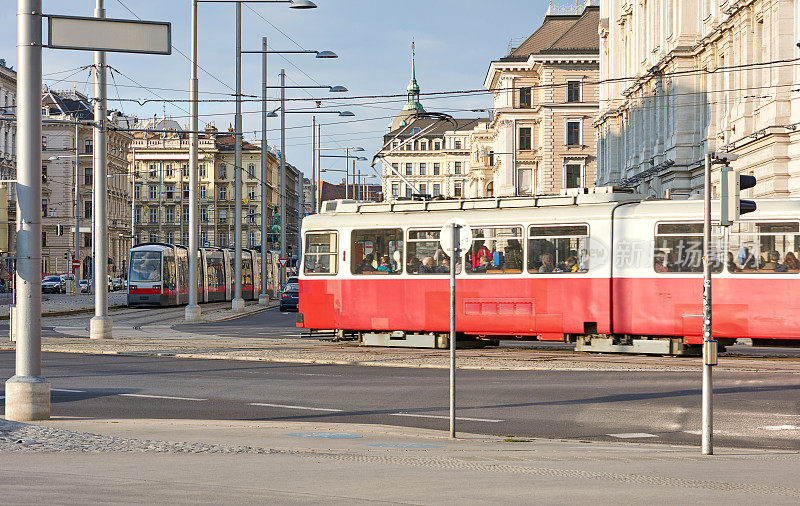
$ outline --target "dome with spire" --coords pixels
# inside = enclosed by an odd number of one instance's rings
[[[420,89],[416,79],[415,62],[415,42],[412,40],[412,66],[411,79],[407,88],[407,102],[402,110],[424,112],[424,109],[419,101]]]

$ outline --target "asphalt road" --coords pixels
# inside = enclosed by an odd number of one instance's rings
[[[448,370],[319,365],[45,353],[43,359],[44,373],[52,384],[52,415],[128,419],[145,418],[190,419],[283,420],[366,423],[448,429]],[[495,371],[458,371],[458,431],[518,437],[568,438],[582,440],[616,440],[698,444],[700,424],[700,374],[667,372]],[[716,444],[722,446],[800,449],[800,376],[787,373],[722,372],[715,374],[715,414]],[[0,377],[13,375],[13,352],[1,352]]]
[[[198,324],[183,324],[175,325],[174,328],[185,332],[189,332],[201,335],[215,335],[228,337],[261,338],[281,337],[286,338],[300,338],[305,329],[295,327],[297,312],[282,312],[274,308],[231,320]]]

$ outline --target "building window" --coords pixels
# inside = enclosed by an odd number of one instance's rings
[[[172,184],[168,184],[166,185],[165,186],[165,198],[169,200],[174,199],[174,185]]]
[[[93,169],[91,168],[85,168],[84,171],[84,185],[89,186],[93,185]]]
[[[165,242],[169,244],[173,244],[174,242],[174,232],[169,231],[171,232],[165,232]]]
[[[184,223],[188,222],[189,220],[189,206],[185,204],[182,208],[182,219]]]
[[[48,200],[46,199],[42,199],[42,204],[41,202],[42,210],[42,217],[47,217],[48,204]]]
[[[166,176],[167,177],[173,177],[173,168],[172,164],[166,164],[165,168]]]
[[[251,207],[249,207],[247,213],[248,211],[247,219],[248,217],[248,223],[254,224],[255,222],[255,211],[256,210]]]
[[[42,165],[42,182],[43,184],[47,183],[47,167],[46,165]]]
[[[219,210],[219,220],[218,218],[219,223],[227,223],[227,211],[226,209],[223,209]]]
[[[221,179],[225,179],[227,176],[227,169],[225,164],[222,164],[220,167],[220,177]]]
[[[397,149],[398,145],[398,142],[397,141],[393,141],[392,144],[392,149]]]
[[[531,87],[523,87],[519,89],[519,108],[531,108],[532,104]]]
[[[158,223],[158,210],[160,210],[156,207],[151,207],[149,210],[149,223],[154,224]]]
[[[152,201],[153,200],[158,198],[158,190],[157,186],[153,185],[149,185],[149,197]]]
[[[581,81],[567,81],[567,89],[566,98],[567,102],[581,102]]]
[[[141,222],[141,209],[140,207],[136,207],[135,209],[134,216],[134,220],[137,224]]]
[[[433,184],[433,196],[436,197],[441,195],[441,188],[440,184]]]
[[[519,129],[519,150],[531,150],[532,148],[531,127],[524,127]]]
[[[393,170],[394,173],[399,174],[399,167],[398,163],[392,163],[391,166]]]
[[[462,162],[458,161],[457,161],[455,162],[454,163],[454,174],[461,174],[462,172]]]
[[[454,149],[458,149],[456,150],[462,149],[462,144],[461,140],[457,139],[455,140],[454,141]]]
[[[406,197],[411,198],[412,196],[412,189],[410,185],[406,185],[405,191],[405,195]]]
[[[433,175],[440,175],[441,170],[440,167],[440,163],[434,163],[433,166]]]
[[[183,199],[189,199],[189,186],[188,184],[184,184],[182,188]]]
[[[420,194],[423,195],[427,195],[427,185],[423,183],[419,185]]]
[[[149,237],[149,242],[154,243],[155,243],[159,242],[159,238],[157,232],[150,232]]]
[[[580,121],[568,121],[566,127],[567,133],[566,144],[570,146],[577,146],[581,144],[581,125]]]
[[[582,167],[580,164],[565,164],[565,188],[579,188],[583,186],[581,177]]]
[[[134,186],[134,199],[138,200],[139,199],[141,198],[141,185],[138,185],[138,184]]]
[[[187,232],[183,232],[182,237],[182,243],[180,244],[187,245],[188,245],[189,241],[189,233]]]
[[[410,151],[413,150],[413,141],[410,141],[406,143],[405,147],[406,151]]]
[[[438,140],[437,142],[434,142],[434,150],[439,151],[437,150],[441,150],[441,144]]]
[[[206,177],[207,175],[206,165],[204,164],[199,164],[199,177]]]
[[[219,199],[222,200],[227,200],[227,185],[222,185],[219,190]]]
[[[208,236],[208,232],[206,231],[201,231],[200,234],[200,246],[205,248],[208,243],[209,245]]]
[[[250,179],[254,179],[255,177],[255,165],[253,164],[249,164],[248,167],[248,176]]]
[[[420,150],[424,151],[428,150],[428,143],[424,141],[420,141]]]
[[[200,221],[206,224],[209,220],[208,211],[207,207],[201,207],[200,210]]]
[[[84,239],[84,247],[90,247],[92,246],[91,239],[91,235],[89,234],[85,234],[83,235]]]
[[[249,247],[253,248],[252,247],[256,246],[256,233],[251,231],[248,235],[248,239]]]
[[[165,208],[165,222],[168,223],[173,223],[174,221],[174,207],[170,206]],[[168,241],[166,242],[170,242],[172,241]]]
[[[218,233],[217,236],[218,247],[226,247],[228,243],[227,233]]]
[[[455,182],[454,185],[454,197],[459,198],[463,197],[462,196],[462,183],[460,182]]]
[[[93,141],[91,140],[85,140],[84,145],[84,154],[93,154]]]
[[[399,184],[397,183],[393,183],[391,189],[391,193],[392,197],[396,197],[395,198],[399,196]]]
[[[412,167],[412,163],[406,163],[405,166],[405,175],[412,175],[413,171]]]
[[[256,191],[255,186],[251,185],[250,185],[248,187],[248,199],[252,200],[256,199]]]
[[[182,177],[188,177],[189,175],[189,169],[188,164],[183,164],[181,169],[181,173]]]
[[[91,218],[92,216],[92,202],[90,201],[85,201],[84,204],[84,217],[87,218]]]
[[[205,185],[200,185],[200,199],[206,199],[207,197],[207,186]]]
[[[153,179],[157,177],[157,169],[155,164],[150,164],[149,167],[149,177]]]
[[[426,175],[426,163],[420,163],[419,166],[419,174],[422,175]]]

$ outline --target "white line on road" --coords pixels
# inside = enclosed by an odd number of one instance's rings
[[[775,426],[766,426],[758,427],[759,430],[777,431],[784,430],[800,430],[800,426],[792,425],[777,425]]]
[[[449,416],[439,415],[429,415],[409,413],[392,413],[389,415],[394,416],[415,417],[422,418],[445,419],[449,419]],[[468,417],[456,417],[456,420],[469,421],[473,421],[495,423],[499,423],[505,420],[493,419],[472,418]]]
[[[85,393],[85,391],[81,390],[65,389],[51,388],[51,391],[58,392],[77,393]]]
[[[314,411],[333,412],[340,412],[343,410],[337,409],[310,407],[290,405],[286,405],[265,403],[250,403],[251,406],[256,406],[271,407],[291,409],[308,410]]]
[[[117,395],[129,397],[145,398],[164,399],[174,400],[197,401],[205,401],[208,399],[194,398],[181,397],[171,396],[151,395],[145,394],[136,394],[125,393]]]
[[[647,433],[620,433],[618,434],[606,434],[609,436],[622,439],[645,438],[655,438],[659,436]]]
[[[702,435],[702,431],[700,430],[685,430],[681,432],[693,435]],[[726,434],[726,432],[721,430],[713,430],[713,434],[722,435]]]

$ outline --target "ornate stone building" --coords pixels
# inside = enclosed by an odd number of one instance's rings
[[[16,180],[16,83],[17,79],[16,72],[6,64],[5,59],[0,59],[0,179],[7,180]],[[15,250],[16,228],[15,218],[16,212],[16,191],[15,184],[9,183],[0,183],[6,194],[7,201],[0,210],[0,259],[0,278],[8,280],[11,275],[11,258]]]
[[[602,0],[600,6],[601,75],[600,114],[595,124],[598,130],[599,184],[625,184],[658,197],[691,195],[702,190],[703,155],[709,151],[729,151],[740,155],[733,167],[758,178],[753,196],[775,196],[800,195],[800,68],[795,62],[800,56],[800,3],[796,0]],[[713,175],[716,187],[719,173]]]
[[[594,186],[596,174],[596,137],[592,124],[598,112],[597,81],[599,70],[599,45],[598,41],[599,7],[588,1],[566,7],[551,6],[541,26],[519,45],[511,47],[508,55],[490,64],[484,87],[493,92],[495,116],[490,126],[494,140],[494,149],[484,154],[490,158],[494,173],[494,193],[501,196],[558,193],[561,189]]]
[[[91,273],[94,234],[92,229],[93,201],[93,127],[72,124],[76,121],[92,121],[94,117],[93,106],[88,97],[76,91],[62,92],[45,89],[42,96],[42,176],[42,266],[44,274],[64,274],[70,272],[69,264],[74,253],[75,212],[79,220],[79,250],[75,256],[81,263],[80,276],[87,279]],[[126,271],[128,251],[131,245],[131,197],[127,166],[127,158],[132,136],[128,132],[116,130],[112,126],[127,128],[133,126],[133,119],[109,110],[107,140],[108,179],[107,192],[108,234],[105,238],[109,259],[109,276],[121,276]],[[76,186],[78,190],[78,200],[74,199]]]
[[[488,123],[488,119],[456,119],[452,122],[428,117],[416,118],[415,113],[426,113],[420,101],[420,88],[416,80],[414,55],[412,46],[412,77],[407,89],[407,102],[391,124],[389,133],[384,136],[382,149],[378,153],[381,166],[383,200],[410,198],[416,194],[454,198],[466,198],[478,196],[479,192],[473,183],[478,180],[470,177],[472,131],[482,123]]]

